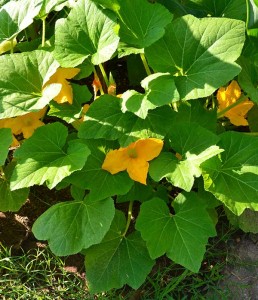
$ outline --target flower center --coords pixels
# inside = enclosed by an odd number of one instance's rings
[[[130,158],[137,158],[137,156],[138,156],[136,151],[135,148],[130,148],[127,150],[127,154],[128,154]]]

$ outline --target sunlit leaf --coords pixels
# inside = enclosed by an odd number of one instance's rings
[[[36,184],[42,184],[46,182],[47,185],[50,189],[56,186],[61,180],[77,170],[80,170],[84,165],[90,153],[90,151],[86,145],[78,139],[69,141],[67,144],[66,141],[68,135],[68,131],[66,127],[60,123],[56,122],[55,123],[46,125],[37,129],[32,137],[24,142],[22,146],[14,152],[17,163],[11,178],[11,189],[15,190],[20,188],[32,186]]]
[[[69,255],[77,253],[89,247],[94,244],[100,243],[104,236],[109,229],[114,216],[115,210],[113,200],[110,198],[97,202],[87,201],[87,197],[81,201],[76,200],[59,203],[53,206],[39,217],[34,224],[32,230],[37,239],[42,240],[48,240],[50,249],[57,255]]]
[[[115,15],[111,12],[106,12],[90,0],[79,0],[66,19],[60,19],[56,22],[55,45],[54,55],[63,67],[72,67],[77,66],[83,62],[86,58],[90,58],[92,63],[95,65],[102,63],[110,59],[116,50],[118,45],[119,39],[118,35],[116,33],[116,20]]]
[[[59,93],[60,89],[59,87],[52,88],[45,93],[42,93],[42,86],[56,70],[59,66],[52,56],[50,52],[39,50],[36,51],[0,56],[0,67],[1,71],[0,84],[0,118],[8,118],[28,113],[30,111],[36,111],[44,107]]]

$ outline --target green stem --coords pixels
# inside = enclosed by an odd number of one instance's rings
[[[146,59],[144,53],[140,53],[140,56],[143,63],[145,69],[148,76],[151,75],[151,72]]]
[[[5,176],[3,168],[3,166],[0,166],[0,178],[4,179],[5,180],[6,179]]]
[[[128,209],[128,213],[126,227],[124,232],[122,236],[125,237],[126,234],[129,228],[132,217],[133,202],[135,201],[130,201]]]
[[[102,64],[100,62],[99,67],[100,69],[104,80],[107,88],[109,87],[109,81],[106,73],[104,68]]]
[[[98,79],[96,80],[100,81],[96,71],[94,67],[93,73],[94,71],[94,79]],[[103,90],[101,83],[99,87],[99,88],[101,95],[104,95],[105,94]]]
[[[227,107],[221,111],[217,113],[217,118],[219,118],[223,117],[225,113],[234,107],[238,105],[242,102],[247,99],[247,96],[246,95],[242,95],[236,102]]]
[[[45,41],[46,29],[46,17],[48,16],[46,16],[41,19],[42,21],[42,47],[46,46],[45,45]]]

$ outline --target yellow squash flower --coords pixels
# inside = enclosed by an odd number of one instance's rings
[[[226,89],[223,87],[220,88],[217,93],[217,98],[219,106],[218,107],[218,112],[220,112],[236,102],[241,96],[241,90],[237,82],[238,81],[233,80],[228,86]],[[247,126],[248,124],[246,118],[248,111],[254,106],[253,102],[248,99],[246,99],[230,109],[224,114],[230,121],[233,124],[237,126]]]
[[[12,132],[13,135],[18,135],[22,133],[24,138],[28,138],[32,135],[36,128],[45,125],[40,119],[45,115],[47,109],[46,107],[37,112],[33,112],[25,114],[26,115],[19,116],[12,118],[8,118],[0,120],[0,128],[11,128]],[[19,145],[19,143],[15,137],[13,136],[13,141],[12,146],[15,147]]]
[[[135,142],[124,148],[119,148],[119,149],[108,152],[101,168],[113,174],[123,171],[126,169],[131,179],[146,185],[146,180],[149,167],[148,161],[153,159],[159,155],[163,147],[163,141],[159,139],[154,138],[150,138],[146,139],[141,139]]]
[[[73,93],[72,88],[70,84],[67,80],[72,78],[77,75],[80,71],[80,69],[78,68],[58,68],[57,70],[50,78],[45,84],[43,87],[43,91],[48,85],[52,84],[56,84],[57,83],[62,85],[61,90],[57,96],[53,99],[59,104],[67,102],[71,104],[72,104],[73,100]]]

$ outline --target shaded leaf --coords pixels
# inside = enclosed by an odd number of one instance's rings
[[[258,139],[242,133],[236,132],[226,132],[220,135],[221,139],[218,145],[226,151],[221,153],[220,158],[216,157],[212,158],[201,165],[206,190],[214,194],[216,198],[217,198],[236,215],[240,215],[247,208],[258,210],[258,155],[257,151],[258,143]]]
[[[11,146],[12,140],[12,134],[10,129],[8,128],[0,128],[0,142],[1,140],[0,149],[0,166],[4,165],[9,149],[10,144]]]
[[[18,211],[27,199],[29,194],[29,190],[28,188],[24,188],[13,191],[10,190],[10,179],[15,165],[11,162],[8,166],[3,169],[4,173],[4,174],[3,178],[1,175],[0,180],[0,211],[6,212],[7,211],[11,211],[13,212]]]
[[[143,283],[147,275],[151,270],[154,263],[149,256],[145,243],[138,232],[135,232],[127,236],[123,236],[123,232],[125,229],[126,220],[122,212],[117,211],[109,231],[100,244],[93,246],[85,251],[85,263],[87,271],[87,278],[89,282],[89,288],[92,293],[94,293],[108,290],[112,288],[120,288],[125,284],[127,284],[133,288],[136,289]]]
[[[198,272],[205,252],[205,248],[209,237],[216,235],[215,227],[202,201],[193,193],[185,193],[177,196],[173,203],[175,211],[175,215],[171,215],[167,204],[159,198],[155,198],[142,204],[139,215],[136,222],[136,229],[140,231],[143,239],[146,241],[150,255],[153,259],[165,254],[176,263],[180,264],[194,272]]]

